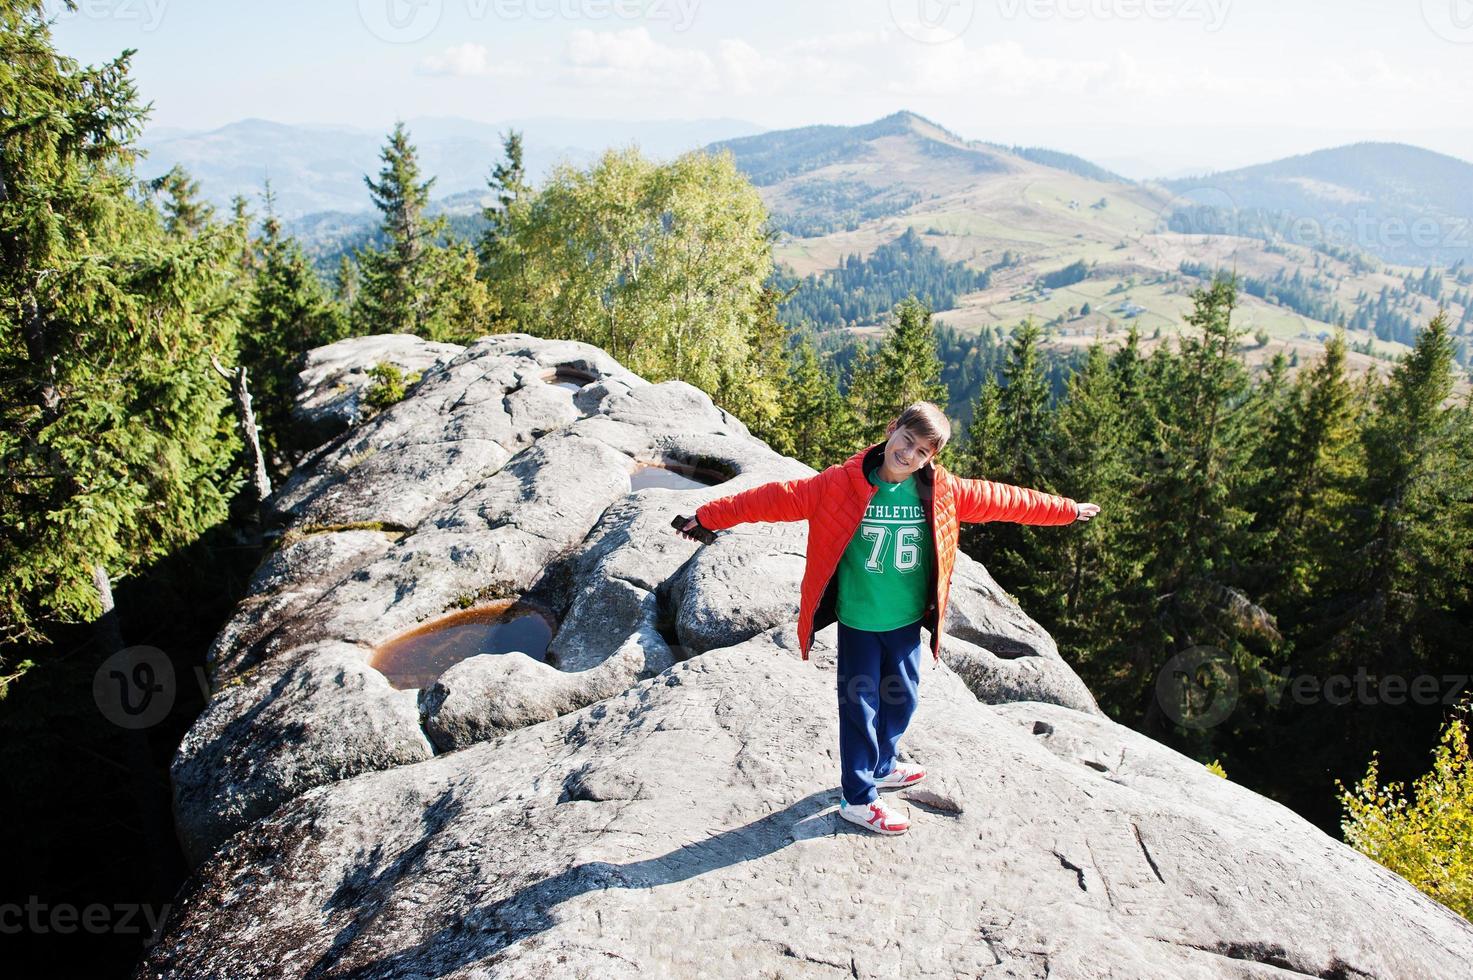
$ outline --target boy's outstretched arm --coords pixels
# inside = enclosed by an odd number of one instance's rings
[[[1003,521],[1035,525],[1062,525],[1088,519],[1098,512],[1098,505],[1080,504],[1069,498],[1032,489],[981,479],[958,478],[956,500],[959,522]]]
[[[818,476],[771,482],[731,495],[707,502],[698,508],[695,515],[701,525],[710,530],[719,530],[749,522],[775,522],[807,520],[813,512]]]

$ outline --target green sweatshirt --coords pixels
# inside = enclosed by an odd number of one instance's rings
[[[925,593],[934,559],[934,545],[914,473],[900,483],[886,483],[875,469],[868,478],[877,488],[854,535],[839,561],[836,616],[847,627],[872,631],[886,631],[908,625],[923,617],[927,599]]]

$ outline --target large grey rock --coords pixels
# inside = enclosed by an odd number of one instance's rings
[[[211,647],[208,667],[218,694],[205,721],[210,737],[187,743],[174,765],[178,828],[195,860],[290,797],[346,774],[415,760],[382,750],[371,734],[386,695],[367,684],[344,684],[330,707],[322,697],[281,701],[271,683],[303,668],[306,657],[328,643],[368,652],[449,612],[487,600],[523,595],[550,608],[559,621],[545,664],[482,657],[403,697],[421,708],[416,752],[456,750],[604,699],[689,657],[795,623],[807,528],[803,523],[746,525],[723,533],[706,549],[672,532],[669,521],[711,499],[772,480],[808,475],[814,471],[772,451],[698,389],[678,380],[652,386],[589,345],[510,334],[486,337],[431,367],[404,400],[325,445],[273,500],[286,534]],[[948,622],[974,626],[942,647],[988,701],[1023,696],[1098,711],[1045,633],[963,557],[955,576]],[[667,456],[731,475],[724,483],[693,490],[631,489],[634,463]],[[591,380],[575,393],[545,382],[560,368]],[[250,759],[256,748],[272,767],[215,764],[219,751]],[[328,724],[339,728],[340,744],[298,737]],[[348,344],[334,358],[346,370]],[[365,342],[365,358],[381,355]]]
[[[361,421],[366,413],[363,396],[374,380],[369,371],[377,364],[386,363],[397,367],[408,377],[452,358],[465,349],[459,345],[435,342],[410,334],[382,334],[350,338],[308,351],[303,357],[296,381],[292,418],[308,445],[319,445]]]
[[[448,751],[485,741],[516,729],[545,721],[623,692],[639,679],[655,676],[674,662],[671,650],[655,632],[631,639],[596,667],[569,674],[520,652],[479,655],[450,666],[420,697],[425,731],[439,750]]]
[[[257,673],[219,691],[183,738],[171,766],[177,827],[182,848],[192,864],[201,861],[230,833],[271,812],[277,805],[313,786],[344,779],[362,772],[423,761],[433,753],[420,725],[414,691],[394,691],[382,674],[368,666],[369,650],[331,641],[301,649],[292,665],[279,674]]]
[[[980,700],[993,704],[1017,701],[1045,701],[1098,715],[1103,715],[1089,689],[1062,658],[1052,637],[1013,602],[982,564],[959,552],[954,570],[942,644],[942,655]]]
[[[792,629],[774,630],[686,661],[607,700],[415,765],[359,776],[305,792],[229,842],[185,884],[161,941],[148,950],[138,977],[636,977],[840,976],[847,977],[1455,977],[1473,961],[1473,926],[1393,874],[1274,803],[1103,717],[1045,703],[982,704],[946,666],[924,661],[919,709],[901,745],[902,755],[929,767],[927,782],[897,794],[914,825],[903,837],[877,837],[838,819],[837,729],[832,672],[797,660]]]

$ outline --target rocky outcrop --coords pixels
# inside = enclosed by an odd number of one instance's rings
[[[1285,809],[1106,719],[1048,637],[975,562],[958,555],[940,666],[925,657],[921,706],[901,752],[931,769],[926,782],[904,793],[915,827],[903,838],[874,838],[836,818],[838,746],[832,626],[819,632],[809,662],[799,661],[795,622],[807,528],[802,522],[738,526],[704,548],[673,533],[669,521],[712,498],[813,471],[773,452],[698,390],[677,380],[653,386],[586,344],[496,334],[431,365],[406,399],[325,443],[270,503],[285,532],[210,652],[214,697],[182,743],[172,768],[179,835],[196,870],[139,976],[824,975],[1148,976],[1436,976],[1473,953],[1469,924]],[[544,663],[521,653],[476,655],[445,670],[422,690],[394,690],[370,663],[375,647],[448,611],[514,595],[551,611],[559,622]],[[696,463],[730,479],[698,490],[631,489],[634,462],[664,458]],[[558,369],[588,382],[574,392],[547,382]]]
[[[373,769],[411,762],[599,701],[686,658],[795,620],[807,526],[777,523],[732,529],[706,549],[672,533],[668,522],[709,499],[772,480],[813,474],[811,469],[771,451],[703,393],[682,381],[650,385],[592,346],[497,334],[431,365],[408,397],[322,446],[268,503],[285,530],[279,547],[258,569],[248,595],[217,637],[208,657],[212,681],[220,693],[184,741],[173,764],[177,826],[187,857],[196,864],[234,833],[306,789]],[[534,596],[561,619],[545,664],[477,657],[418,695],[418,716],[379,686],[342,682],[330,702],[278,683],[327,643],[367,667],[375,646],[467,602],[513,595]],[[1093,701],[1042,630],[1011,603],[981,567],[962,558],[947,617],[960,630],[944,647],[994,700],[1021,692],[1096,712]],[[668,457],[731,476],[727,482],[698,491],[630,490],[634,462]],[[548,382],[558,371],[589,380],[575,392]],[[335,343],[332,363],[347,371],[351,341]],[[365,361],[383,356],[377,338],[361,338]],[[335,732],[331,740],[299,738],[303,730]]]
[[[370,337],[351,338],[308,351],[301,360],[291,418],[307,443],[322,443],[361,421],[368,414],[363,399],[374,380],[369,371],[379,363],[397,367],[405,377],[412,377],[452,357],[464,349],[458,345],[432,342],[410,334],[384,334]]]
[[[876,837],[836,818],[838,732],[831,673],[797,659],[795,638],[775,629],[677,664],[610,699],[424,762],[353,778],[303,794],[228,843],[185,887],[163,940],[151,949],[138,976],[581,977],[1257,977],[1458,977],[1473,956],[1473,927],[1396,876],[1264,797],[1206,771],[1200,764],[1097,715],[1041,702],[982,704],[948,668],[924,658],[920,703],[902,754],[929,767],[928,781],[898,795],[914,826],[903,838]],[[832,661],[831,637],[820,634],[818,662]]]

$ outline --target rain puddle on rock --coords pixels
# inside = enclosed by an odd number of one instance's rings
[[[545,383],[574,392],[588,384],[599,380],[591,375],[573,369],[561,368],[543,375],[542,379]]]
[[[427,688],[449,667],[472,656],[519,651],[539,661],[546,661],[547,650],[555,628],[555,621],[547,611],[517,599],[506,599],[436,618],[380,645],[374,652],[370,665],[385,675],[395,689]]]
[[[726,474],[670,460],[659,463],[639,461],[630,475],[631,492],[649,488],[660,488],[674,490],[698,489],[722,483],[730,479]]]

